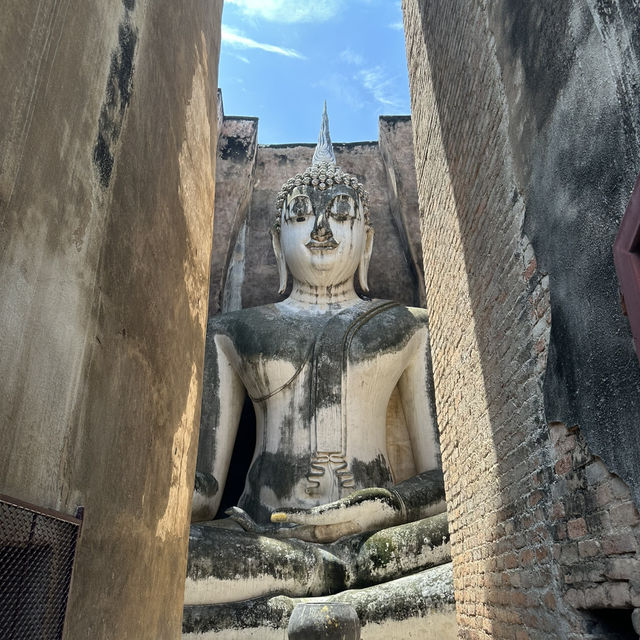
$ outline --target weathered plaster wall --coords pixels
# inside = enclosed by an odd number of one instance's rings
[[[244,252],[246,233],[246,223],[254,185],[255,164],[257,149],[257,118],[223,117],[217,152],[218,156],[216,172],[216,212],[211,270],[209,306],[209,317],[224,311],[238,310],[241,306],[239,287],[234,283],[241,282],[244,278]],[[229,286],[225,287],[228,278]]]
[[[158,639],[179,637],[189,510],[196,450],[195,426],[199,419],[214,198],[217,69],[222,2],[197,1],[187,4],[126,0],[111,3],[72,0],[54,3],[11,2],[3,8],[0,29],[0,114],[0,381],[0,492],[72,514],[77,504],[86,507],[68,610],[66,638]]]
[[[379,148],[387,178],[387,196],[394,225],[400,237],[406,263],[409,265],[417,294],[414,304],[421,307],[425,307],[424,277],[422,259],[422,249],[420,237],[420,220],[418,213],[418,199],[413,148],[413,135],[410,116],[383,117],[379,121]]]
[[[626,321],[621,315],[611,251],[615,234],[640,165],[639,70],[640,24],[637,2],[594,2],[438,1],[404,0],[404,6],[427,296],[439,422],[452,534],[458,614],[462,637],[579,637],[598,632],[592,620],[574,618],[572,610],[639,606],[636,528],[640,481],[640,444],[633,434],[640,418],[640,373]],[[587,557],[593,564],[589,571],[575,572]]]

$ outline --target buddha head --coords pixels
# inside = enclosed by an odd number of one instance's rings
[[[279,273],[279,293],[285,293],[289,271],[294,279],[314,287],[334,286],[352,280],[358,268],[360,286],[364,292],[368,291],[367,276],[374,234],[369,218],[367,193],[357,179],[337,166],[330,138],[326,102],[322,118],[322,125],[311,166],[285,183],[278,194],[276,202],[277,215],[272,228],[272,237]]]

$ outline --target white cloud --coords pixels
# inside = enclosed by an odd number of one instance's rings
[[[293,49],[284,48],[270,44],[262,43],[242,35],[234,29],[222,25],[221,37],[222,41],[232,46],[242,48],[254,48],[281,55],[294,58],[305,59],[305,56]]]
[[[395,22],[388,25],[390,29],[401,31],[404,29],[404,25],[402,21],[397,21],[399,22]]]
[[[384,107],[388,107],[399,108],[401,105],[399,101],[393,94],[393,81],[387,77],[383,67],[377,66],[370,69],[363,69],[357,74],[365,89],[369,91],[373,95],[374,99]]]
[[[296,0],[226,0],[226,4],[235,5],[246,15],[263,18],[270,21],[287,23],[306,22],[323,22],[333,17],[339,12],[341,5],[340,0],[323,0],[319,2],[312,2]]]
[[[363,56],[355,52],[349,48],[348,48],[340,52],[339,56],[341,60],[347,63],[352,64],[357,66],[361,66],[364,62]]]

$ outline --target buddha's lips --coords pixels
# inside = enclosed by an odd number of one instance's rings
[[[308,249],[313,250],[332,250],[338,247],[339,242],[334,241],[336,240],[332,238],[325,241],[319,242],[311,240],[305,245]]]

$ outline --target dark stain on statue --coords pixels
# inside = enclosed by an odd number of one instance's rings
[[[229,632],[229,630],[237,630],[238,634],[246,633],[247,629],[259,629],[265,626],[275,629],[282,629],[286,627],[294,605],[287,603],[277,607],[273,607],[269,596],[248,601],[227,603],[214,605],[202,605],[185,607],[183,616],[182,629],[183,634],[203,634],[207,632]]]
[[[265,524],[270,522],[271,509],[264,506],[260,496],[261,489],[264,488],[264,478],[270,478],[269,489],[275,494],[278,499],[283,499],[291,495],[293,489],[299,479],[306,474],[308,460],[303,456],[297,457],[280,453],[262,452],[251,466],[247,478],[247,489],[244,493],[238,505],[242,508],[258,523]]]
[[[354,477],[355,486],[370,486],[383,488],[387,488],[393,486],[393,480],[390,468],[387,462],[380,453],[375,459],[368,462],[364,462],[357,459],[353,460],[351,467]]]
[[[296,318],[282,313],[274,304],[225,314],[212,319],[209,331],[230,336],[236,350],[243,360],[270,359],[283,359],[298,365],[309,357],[312,344],[318,338],[323,351],[337,352],[332,347],[332,340],[338,345],[342,356],[343,337],[353,324],[349,354],[349,359],[356,362],[368,359],[377,354],[401,350],[411,338],[414,332],[425,323],[416,317],[407,309],[398,305],[376,312],[374,306],[365,302],[360,306],[347,310],[333,317],[329,314]],[[360,313],[374,311],[365,323],[360,323]],[[335,325],[339,330],[339,338],[332,329]],[[385,301],[375,301],[379,305]]]
[[[114,163],[114,150],[119,138],[125,113],[130,101],[133,88],[134,59],[138,38],[136,29],[131,25],[130,14],[135,6],[135,0],[123,0],[125,11],[124,15],[118,27],[118,45],[112,53],[109,73],[105,89],[105,95],[101,108],[98,125],[98,131],[93,151],[93,161],[96,168],[101,186],[106,189],[109,185]]]
[[[434,566],[440,562],[439,548],[448,543],[450,539],[446,522],[446,514],[442,514],[416,521],[404,528],[401,547],[398,546],[398,538],[385,530],[354,536],[356,553],[355,570],[356,580],[349,584],[349,588],[362,588],[395,579],[408,574],[402,560],[407,557],[422,558],[420,562],[421,570]],[[333,549],[335,545],[331,545],[329,549]]]
[[[361,361],[371,357],[376,354],[393,352],[402,350],[413,336],[415,332],[421,325],[420,321],[405,307],[398,305],[384,310],[371,318],[354,333],[349,352],[350,359],[354,361]]]
[[[290,447],[293,442],[293,438],[296,424],[294,417],[297,413],[293,406],[296,401],[296,397],[291,397],[289,401],[289,409],[282,419],[280,436],[282,441],[287,443]],[[306,407],[306,403],[302,402],[302,407]],[[298,403],[300,405],[299,400]]]
[[[212,474],[200,471],[196,471],[194,487],[197,493],[207,497],[213,497],[218,493],[219,485],[216,479]]]

